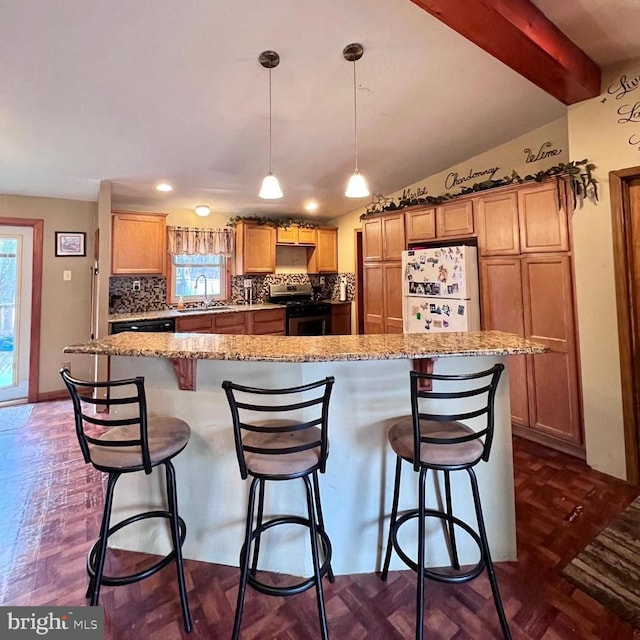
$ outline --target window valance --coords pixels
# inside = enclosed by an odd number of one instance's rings
[[[229,229],[215,229],[191,227],[168,226],[168,252],[172,255],[195,255],[216,254],[230,257],[233,253],[233,231]]]

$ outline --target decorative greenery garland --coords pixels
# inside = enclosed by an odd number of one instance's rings
[[[309,228],[315,228],[321,225],[320,224],[304,220],[292,218],[276,218],[264,216],[252,215],[248,216],[235,216],[229,219],[226,226],[233,227],[238,223],[242,221],[248,221],[257,223],[259,225],[269,225],[278,228],[287,228],[295,225],[300,227]]]
[[[391,211],[422,204],[431,205],[436,205],[463,195],[512,184],[520,184],[530,181],[541,182],[552,177],[565,175],[569,177],[568,181],[572,194],[574,211],[578,204],[582,205],[585,198],[590,198],[597,202],[598,198],[597,180],[593,176],[595,165],[586,160],[572,161],[568,163],[561,163],[539,172],[522,177],[514,170],[507,176],[497,179],[491,179],[476,183],[471,186],[465,187],[455,194],[447,193],[437,196],[428,196],[426,188],[418,188],[415,193],[408,189],[404,190],[397,203],[391,198],[386,197],[381,194],[374,194],[374,200],[359,218],[363,219],[384,211]]]

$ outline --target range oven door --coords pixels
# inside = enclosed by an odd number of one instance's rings
[[[328,335],[330,326],[330,315],[312,315],[314,316],[290,317],[287,321],[287,335],[292,336],[313,336]]]

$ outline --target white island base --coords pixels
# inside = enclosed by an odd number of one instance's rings
[[[329,434],[331,446],[326,473],[319,478],[326,528],[333,545],[332,567],[337,575],[381,571],[392,499],[395,458],[387,442],[387,431],[395,419],[410,412],[409,377],[410,359],[294,363],[206,360],[197,361],[197,391],[179,391],[172,364],[164,358],[111,356],[111,379],[145,376],[149,415],[173,415],[188,421],[193,432],[188,447],[175,458],[180,513],[187,525],[184,557],[237,567],[244,531],[249,481],[241,481],[235,452],[229,408],[220,384],[226,379],[249,386],[292,387],[333,375],[336,379],[330,405]],[[480,462],[476,467],[493,561],[516,560],[515,514],[508,378],[505,370],[496,395],[495,434],[489,463]],[[288,526],[266,532],[261,549],[261,568],[298,576],[311,575],[308,533],[299,527]],[[141,473],[124,475],[117,484],[112,522],[159,503],[162,467],[149,477]],[[265,516],[288,513],[306,514],[302,480],[267,484]],[[168,552],[167,533],[161,528],[153,530],[148,521],[119,532],[112,540],[119,547],[151,553]],[[440,357],[435,363],[435,373],[463,373],[488,369],[499,361],[507,364],[508,356],[475,356]],[[475,526],[476,520],[466,471],[452,473],[453,514]],[[428,525],[428,564],[433,567],[450,564],[440,521]],[[417,476],[405,462],[400,510],[417,506]],[[461,564],[477,562],[477,547],[462,530],[458,539]],[[415,558],[417,527],[407,523],[400,535],[401,546]],[[444,491],[441,474],[439,483],[429,479],[428,506],[441,506]],[[394,552],[390,569],[407,569]]]

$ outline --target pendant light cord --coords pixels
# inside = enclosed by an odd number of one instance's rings
[[[272,91],[271,72],[273,70],[269,66],[269,173],[272,174]]]
[[[354,130],[355,152],[355,173],[358,173],[358,147],[357,124],[357,110],[356,69],[356,62],[354,59],[353,64],[353,83],[354,105]]]

